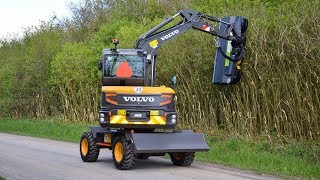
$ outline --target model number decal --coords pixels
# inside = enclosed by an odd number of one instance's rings
[[[164,41],[165,40],[169,39],[169,38],[174,36],[179,33],[179,30],[174,30],[176,31],[171,32],[168,34],[160,38],[160,39]]]
[[[135,87],[134,89],[135,93],[139,94],[142,93],[142,87]]]

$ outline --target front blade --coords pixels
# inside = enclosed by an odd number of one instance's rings
[[[136,153],[150,153],[173,152],[188,152],[207,151],[210,149],[206,142],[205,143],[204,135],[200,133],[133,133],[132,136],[135,147]]]

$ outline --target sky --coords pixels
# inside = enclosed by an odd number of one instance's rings
[[[71,2],[78,3],[80,0],[0,0],[0,38],[8,38],[16,36],[21,37],[24,28],[34,25],[38,25],[41,20],[47,21],[54,15],[60,18],[62,17],[66,17],[70,16],[68,5]]]

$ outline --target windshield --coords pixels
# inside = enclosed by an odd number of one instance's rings
[[[105,60],[105,76],[110,77],[127,77],[125,78],[134,77],[139,77],[143,78],[144,76],[143,56],[135,55],[108,55]]]

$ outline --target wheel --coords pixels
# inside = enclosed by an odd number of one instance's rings
[[[141,159],[145,160],[149,158],[151,156],[149,154],[141,153],[137,153],[139,154],[135,154],[135,158],[140,159]]]
[[[84,162],[95,162],[97,159],[99,155],[99,152],[100,150],[96,144],[96,140],[95,140],[91,131],[83,133],[83,134],[81,138],[80,145],[80,153],[81,157]]]
[[[118,169],[123,170],[131,169],[135,164],[134,148],[132,143],[129,141],[128,141],[123,137],[116,137],[113,144],[113,152],[112,150],[113,160],[114,164]]]
[[[193,163],[195,155],[194,156],[194,152],[181,152],[177,153],[170,153],[170,157],[173,164],[179,166],[189,166]]]

